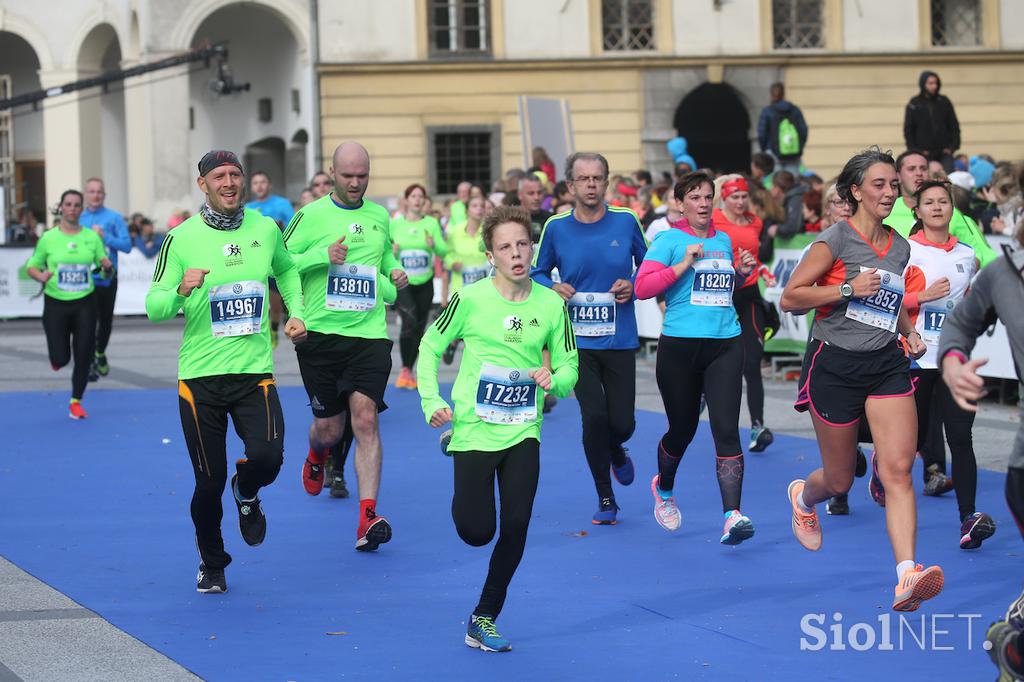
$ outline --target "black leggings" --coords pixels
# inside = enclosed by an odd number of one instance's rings
[[[227,479],[226,435],[229,414],[235,430],[244,445],[244,459],[239,459],[236,466],[240,497],[247,499],[256,496],[260,488],[274,482],[283,463],[284,421],[274,378],[269,375],[249,375],[213,376],[179,381],[179,404],[182,427],[194,472],[196,486],[191,503],[191,513],[196,531],[196,542],[202,562],[209,568],[222,569],[230,563],[232,557],[225,551],[221,532],[222,498]]]
[[[724,511],[739,509],[743,475],[743,453],[739,438],[738,425],[742,386],[741,371],[743,351],[739,337],[728,339],[695,339],[662,336],[659,340],[656,367],[656,377],[670,427],[659,444],[659,487],[665,491],[673,490],[675,472],[698,427],[701,393],[705,396],[716,453],[716,467]]]
[[[411,369],[414,365],[418,356],[418,348],[427,326],[429,313],[432,305],[434,289],[432,279],[422,284],[416,285],[411,284],[398,291],[396,305],[401,319],[400,344],[400,351],[402,366]]]
[[[609,465],[621,466],[626,462],[622,446],[633,434],[635,427],[636,352],[632,350],[592,350],[580,349],[579,354],[579,376],[575,390],[582,417],[582,437],[583,445],[599,498],[613,498]]]
[[[502,609],[509,585],[523,555],[539,474],[539,441],[530,438],[502,451],[493,452],[471,451],[454,453],[454,494],[452,504],[452,514],[458,534],[463,541],[473,546],[483,546],[491,541],[496,531],[494,482],[497,477],[500,500],[500,534],[491,556],[488,573],[474,615],[488,615],[496,618]]]
[[[752,425],[764,423],[764,389],[761,371],[761,363],[764,353],[764,334],[765,318],[762,298],[759,287],[756,284],[735,290],[733,297],[734,306],[737,312],[741,328],[741,336],[743,351],[743,377],[746,383],[747,405]]]
[[[45,295],[42,322],[46,338],[50,363],[56,370],[65,366],[74,358],[72,378],[72,398],[81,400],[87,385],[90,367],[93,360],[96,336],[96,298],[92,293],[80,299],[65,301]]]
[[[98,286],[95,289],[97,312],[96,345],[94,350],[100,355],[105,353],[111,335],[118,281],[115,275],[108,287]]]
[[[949,445],[952,462],[952,477],[961,520],[975,512],[977,481],[977,465],[972,438],[972,431],[975,417],[974,413],[963,410],[956,404],[938,369],[914,369],[911,376],[916,379],[915,398],[918,415],[918,432],[917,449],[921,452],[924,463],[924,476],[927,481],[927,468],[932,464],[937,464],[940,471],[946,472],[945,444],[943,438],[943,427],[945,427],[945,440]]]

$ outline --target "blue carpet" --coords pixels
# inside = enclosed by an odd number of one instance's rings
[[[299,481],[310,415],[300,388],[282,389],[287,426],[285,465],[277,482],[262,493],[270,522],[264,546],[249,549],[238,536],[234,507],[225,496],[225,539],[235,562],[228,568],[228,595],[199,595],[193,590],[197,562],[188,507],[193,485],[173,391],[91,391],[86,402],[92,418],[75,424],[66,418],[66,392],[0,394],[6,444],[0,466],[0,554],[205,679],[309,680],[324,679],[663,680],[868,679],[989,679],[995,672],[982,648],[985,630],[1019,591],[1021,541],[1002,499],[1003,475],[981,471],[978,507],[996,517],[1000,531],[977,553],[959,551],[955,498],[919,498],[919,560],[944,566],[947,591],[902,623],[890,610],[895,575],[882,512],[869,499],[864,478],[851,491],[852,516],[825,519],[822,552],[806,553],[791,536],[785,489],[789,479],[805,475],[820,462],[814,442],[780,435],[765,455],[748,455],[743,508],[757,526],[756,538],[736,548],[718,545],[722,522],[709,432],[703,423],[676,480],[684,527],[674,535],[663,531],[652,518],[649,482],[656,469],[654,447],[664,428],[663,415],[641,412],[631,447],[638,470],[634,485],[616,490],[622,510],[618,527],[593,527],[589,521],[597,503],[580,445],[578,407],[563,400],[545,423],[540,486],[527,549],[499,625],[516,647],[510,655],[486,655],[463,646],[464,624],[478,596],[491,550],[463,545],[450,519],[451,463],[436,449],[437,433],[424,424],[415,393],[390,391],[382,423],[385,459],[379,509],[395,528],[395,538],[374,555],[354,552],[358,502],[305,495]],[[800,629],[804,615],[817,613],[821,637]],[[866,652],[851,649],[847,632],[856,624],[857,643],[875,640]],[[822,650],[801,650],[802,636],[810,645],[826,644]]]

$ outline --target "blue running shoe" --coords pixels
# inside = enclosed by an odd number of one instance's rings
[[[465,638],[465,643],[472,648],[477,648],[487,652],[506,652],[511,650],[511,643],[497,631],[493,617],[485,615],[472,615],[470,621]]]
[[[599,504],[599,509],[593,516],[592,523],[595,525],[615,525],[617,522],[617,512],[619,509],[614,498],[601,498]]]
[[[737,510],[732,510],[726,518],[722,536],[719,543],[726,545],[737,545],[754,536],[755,530],[753,525],[748,517],[744,516]]]
[[[440,437],[439,442],[442,453],[446,456],[451,456],[448,451],[448,447],[452,438],[453,434],[453,430],[448,428]]]
[[[623,465],[618,468],[613,462],[611,466],[613,476],[620,485],[627,486],[633,482],[635,475],[635,468],[632,459],[629,457],[627,448],[621,448],[626,460]]]
[[[755,423],[751,431],[749,446],[749,451],[759,453],[764,451],[770,445],[774,442],[774,437],[771,431],[766,427],[759,423]]]

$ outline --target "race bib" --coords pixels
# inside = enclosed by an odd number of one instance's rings
[[[463,285],[467,285],[472,284],[485,278],[488,274],[490,266],[485,264],[483,265],[470,268],[464,268],[462,271],[462,277]]]
[[[484,364],[481,369],[478,385],[475,412],[482,421],[495,424],[520,424],[535,421],[537,417],[537,385],[529,375],[529,369],[507,368]]]
[[[211,328],[213,337],[229,337],[253,334],[260,332],[265,294],[264,283],[256,281],[243,281],[211,287],[208,294],[210,306]]]
[[[431,269],[431,255],[428,251],[411,249],[400,251],[399,257],[402,267],[406,272],[409,277],[418,277],[429,273]]]
[[[947,316],[957,304],[957,300],[949,297],[940,299],[923,304],[918,314],[918,329],[925,343],[930,346],[938,346],[943,325]]]
[[[714,259],[708,258],[694,262],[694,278],[691,293],[690,303],[694,305],[720,307],[731,306],[735,275],[735,271],[731,261],[723,259]]]
[[[568,310],[575,334],[584,337],[592,337],[611,336],[615,334],[616,326],[616,308],[614,295],[610,293],[580,292],[571,297],[568,302]]]
[[[341,265],[330,265],[328,272],[325,309],[341,311],[369,311],[375,307],[377,298],[377,271],[375,266],[345,263]]]
[[[855,298],[848,304],[845,317],[881,329],[891,332],[895,332],[899,313],[905,290],[903,277],[894,273],[879,269],[878,273],[881,277],[881,288],[874,294],[865,298]],[[867,269],[862,266],[861,272]]]
[[[91,277],[91,270],[89,264],[58,264],[56,273],[58,289],[65,292],[74,293],[87,291],[90,287]]]

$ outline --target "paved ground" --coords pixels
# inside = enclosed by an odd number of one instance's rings
[[[0,682],[23,680],[75,680],[196,679],[191,673],[6,561],[0,558]],[[108,353],[113,368],[110,375],[88,390],[174,387],[176,371],[176,357],[182,324],[180,320],[157,326],[139,318],[118,319]],[[44,338],[38,321],[0,322],[0,391],[69,391],[70,368],[53,374],[48,367]],[[974,440],[980,466],[1001,472],[1020,419],[1016,407],[985,403],[975,425]],[[796,385],[792,382],[766,382],[766,416],[770,427],[781,433],[813,438],[810,420],[790,408]],[[654,378],[654,363],[652,358],[638,362],[638,408],[659,412],[663,411]],[[283,385],[301,384],[294,353],[286,340],[276,353],[277,379]],[[4,415],[3,429],[17,428],[17,415]],[[453,381],[457,364],[442,370],[442,381]],[[394,366],[399,365],[396,345]],[[126,404],[123,409],[129,413],[133,406]],[[746,411],[744,406],[742,421],[746,424]]]

